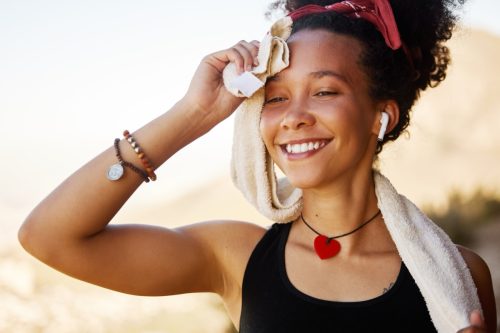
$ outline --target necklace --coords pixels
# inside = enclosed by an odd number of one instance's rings
[[[375,219],[381,212],[379,209],[376,214],[353,230],[349,232],[336,236],[328,237],[319,233],[313,228],[309,225],[301,213],[301,219],[306,225],[310,229],[318,235],[314,241],[314,247],[317,254],[321,259],[327,259],[333,257],[339,253],[341,248],[340,243],[336,239],[350,235],[359,230]]]

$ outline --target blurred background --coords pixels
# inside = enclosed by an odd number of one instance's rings
[[[112,143],[125,129],[134,130],[165,111],[183,95],[200,60],[204,55],[230,46],[242,39],[261,39],[271,23],[264,16],[269,0],[235,0],[170,2],[157,0],[136,1],[124,0],[85,1],[65,0],[0,0],[0,131],[2,138],[0,184],[0,332],[155,332],[234,332],[218,297],[206,294],[151,298],[124,295],[74,280],[48,268],[27,255],[17,243],[16,230],[32,208],[71,173]],[[446,81],[438,88],[425,92],[414,111],[409,134],[386,147],[380,159],[380,167],[398,189],[422,207],[449,232],[456,242],[471,247],[485,259],[491,269],[499,305],[500,301],[500,126],[500,22],[495,15],[500,11],[498,0],[470,0],[461,12],[462,25],[449,45],[453,55],[453,63]],[[158,171],[159,182],[142,186],[115,218],[114,223],[152,223],[171,227],[202,220],[224,218],[249,220],[264,225],[271,224],[250,207],[231,184],[229,170],[233,118],[229,118],[205,136],[176,155]]]

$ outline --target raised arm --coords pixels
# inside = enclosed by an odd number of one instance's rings
[[[70,176],[33,210],[19,230],[19,240],[26,250],[45,263],[71,276],[108,288],[128,293],[146,295],[161,295],[200,291],[211,291],[220,292],[223,288],[223,275],[217,261],[217,250],[212,247],[223,232],[219,223],[204,223],[173,230],[153,226],[125,225],[107,225],[143,181],[139,175],[126,168],[124,177],[114,182],[105,177],[106,170],[113,164],[117,163],[114,147],[110,147]],[[233,47],[205,57],[198,67],[187,93],[172,109],[132,134],[146,153],[155,168],[159,166],[183,147],[204,134],[232,113],[242,101],[226,91],[222,81],[222,71],[229,62],[235,62],[240,69],[253,64],[258,48],[258,42],[247,43],[242,41]],[[119,145],[124,160],[141,167],[140,161],[128,143],[122,140]]]

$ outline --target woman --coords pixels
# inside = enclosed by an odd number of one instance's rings
[[[267,85],[259,91],[265,100],[259,117],[260,135],[269,155],[285,174],[290,184],[302,190],[300,202],[295,207],[294,218],[267,230],[254,224],[236,221],[205,222],[172,229],[140,225],[108,225],[111,219],[143,181],[155,180],[154,170],[183,147],[204,134],[235,111],[244,99],[233,95],[224,86],[223,71],[234,65],[238,74],[259,66],[270,69],[259,55],[259,43],[242,41],[230,48],[209,55],[203,59],[185,96],[166,113],[132,134],[125,132],[125,137],[72,175],[35,208],[20,229],[19,238],[26,250],[47,264],[69,275],[107,288],[138,295],[169,295],[192,292],[213,292],[220,295],[233,322],[243,332],[304,332],[324,330],[343,332],[435,332],[440,309],[435,307],[425,290],[426,279],[411,261],[395,231],[389,230],[389,217],[381,204],[383,198],[376,191],[373,161],[385,142],[396,139],[409,123],[409,110],[422,90],[443,80],[449,59],[447,50],[441,43],[451,37],[454,19],[450,11],[453,1],[417,0],[409,2],[359,1],[288,1],[282,4],[290,14],[292,32],[281,32],[290,54],[282,68],[263,80]],[[470,250],[459,248],[468,268],[463,273],[473,279],[482,311],[466,313],[468,323],[452,326],[461,332],[494,332],[496,328],[495,307],[489,271],[485,263]],[[312,2],[322,6],[304,7]]]

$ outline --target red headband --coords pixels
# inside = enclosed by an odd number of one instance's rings
[[[289,14],[293,22],[294,21],[306,15],[323,12],[332,11],[354,18],[360,18],[372,23],[383,36],[388,47],[394,50],[399,49],[402,45],[401,39],[393,13],[392,9],[388,0],[353,0],[349,1],[344,1],[327,6],[311,5],[307,5],[299,8]]]

